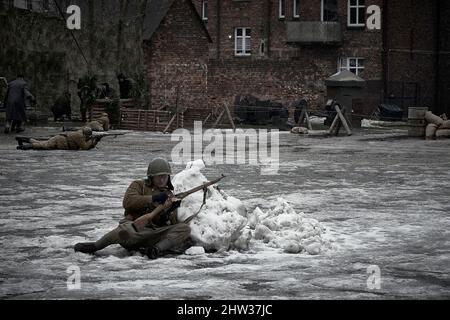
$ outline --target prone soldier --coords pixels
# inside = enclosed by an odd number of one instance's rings
[[[96,146],[100,139],[92,136],[92,129],[87,127],[83,127],[82,129],[72,132],[65,134],[60,134],[53,137],[47,140],[39,140],[27,137],[15,137],[19,144],[16,149],[23,150],[90,150]]]
[[[109,129],[109,123],[110,123],[108,115],[106,112],[102,113],[101,117],[92,121],[89,122],[84,126],[92,129],[92,131],[108,131]],[[63,127],[63,131],[75,131],[80,129],[81,128]]]
[[[93,132],[94,131],[108,131],[109,129],[109,118],[107,113],[105,112],[103,113],[102,113],[101,117],[86,124],[86,126],[91,128]]]

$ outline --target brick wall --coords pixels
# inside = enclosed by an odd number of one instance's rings
[[[388,26],[387,44],[389,49],[388,58],[387,78],[388,84],[388,95],[392,101],[404,107],[406,109],[417,104],[430,107],[434,104],[435,85],[432,75],[436,73],[435,66],[435,52],[436,35],[433,28],[433,18],[436,13],[435,1],[428,1],[405,0],[401,1],[390,1],[388,4]]]
[[[403,105],[405,109],[410,105],[427,106],[437,113],[450,112],[450,76],[449,69],[450,63],[449,44],[450,25],[447,18],[450,13],[450,6],[447,1],[430,0],[426,1],[412,0],[388,1],[388,39],[387,43],[389,49],[387,70],[388,90],[388,95],[393,101]],[[402,99],[402,91],[406,97]]]
[[[439,13],[439,36],[440,40],[439,47],[440,52],[439,55],[439,76],[438,74],[439,92],[438,101],[436,111],[440,113],[446,112],[450,117],[450,19],[448,19],[450,12],[450,1],[441,1],[438,9]]]
[[[193,9],[187,0],[176,0],[171,7],[150,41],[144,43],[144,48],[147,71],[147,75],[149,82],[151,106],[153,110],[166,106],[174,109],[178,100],[178,106],[187,108],[192,107],[210,108],[207,99],[209,87],[208,49],[209,41],[200,21],[195,17]]]

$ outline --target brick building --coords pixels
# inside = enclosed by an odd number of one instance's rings
[[[326,94],[325,79],[340,69],[349,69],[364,78],[367,82],[365,97],[354,102],[354,112],[369,116],[380,102],[392,102],[404,107],[405,114],[408,106],[428,106],[436,112],[449,111],[450,100],[449,93],[449,21],[445,18],[450,11],[447,1],[431,0],[424,1],[402,0],[395,1],[377,0],[213,0],[206,1],[195,0],[194,4],[207,27],[213,41],[209,48],[208,79],[208,99],[211,103],[222,100],[231,101],[236,94],[251,94],[264,98],[270,98],[286,103],[303,96],[311,98],[311,107],[322,107]],[[366,8],[376,4],[382,11],[382,21],[381,30],[370,30],[366,25]]]
[[[355,1],[355,6],[349,9],[347,0],[327,1],[307,0],[295,1],[291,0],[279,1],[270,0],[254,1],[214,1],[204,1],[196,0],[196,7],[202,15],[213,40],[210,50],[209,74],[210,84],[209,91],[211,101],[223,99],[230,100],[237,94],[252,94],[262,98],[277,100],[286,104],[303,97],[309,97],[311,108],[320,108],[326,98],[326,89],[324,80],[342,68],[350,68],[367,81],[367,85],[365,110],[360,110],[366,113],[380,102],[382,85],[382,44],[383,38],[381,30],[368,30],[365,26],[366,15],[361,13],[369,5],[375,4],[382,7],[382,0]],[[353,21],[347,19],[349,10]],[[207,14],[204,9],[207,2]]]
[[[408,106],[429,106],[436,112],[450,112],[450,20],[446,18],[450,13],[450,2],[439,0],[245,0],[155,0],[123,1],[57,0],[63,9],[69,4],[79,4],[82,10],[82,29],[73,31],[81,50],[77,46],[59,13],[42,9],[54,1],[34,0],[0,0],[0,34],[6,45],[0,48],[0,74],[10,79],[20,70],[26,74],[43,107],[48,108],[53,100],[64,90],[72,91],[72,98],[76,103],[76,79],[87,73],[97,74],[100,82],[116,83],[115,74],[122,72],[137,79],[142,92],[148,91],[147,105],[152,109],[180,106],[200,110],[197,118],[204,118],[212,108],[222,102],[232,103],[237,94],[251,94],[264,99],[271,99],[287,104],[299,98],[308,97],[312,108],[321,108],[326,98],[325,79],[343,68],[352,70],[367,81],[364,98],[354,101],[354,112],[368,116],[380,102],[394,102],[406,110]],[[377,5],[382,11],[382,30],[369,30],[366,25],[366,9],[371,5]]]

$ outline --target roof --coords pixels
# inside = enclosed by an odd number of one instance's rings
[[[153,36],[171,7],[175,1],[181,1],[179,0],[150,0],[146,8],[146,15],[144,21],[143,39],[150,40]],[[200,24],[209,42],[213,42],[203,22],[194,5],[191,0],[187,0],[187,1],[191,8],[194,17]]]
[[[326,79],[325,82],[327,86],[335,86],[358,87],[362,87],[364,86],[366,81],[352,72],[348,70],[343,70],[339,72]]]

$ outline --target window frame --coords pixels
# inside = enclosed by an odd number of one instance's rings
[[[208,21],[208,1],[206,0],[202,0],[201,4],[202,20],[204,21]],[[206,4],[206,8],[205,10],[205,6]]]
[[[338,72],[345,70],[352,72],[351,69],[355,69],[356,73],[355,72],[356,75],[361,77],[361,72],[364,72],[365,68],[365,63],[364,63],[366,59],[362,57],[357,57],[354,56],[350,57],[340,57],[338,60]],[[352,67],[351,67],[350,63],[351,59],[356,61],[356,66]],[[345,66],[343,66],[343,62],[345,59]],[[361,66],[361,61],[363,62]]]
[[[235,39],[235,44],[234,55],[240,57],[251,56],[251,28],[247,27],[235,27],[235,33],[234,31]],[[242,52],[238,54],[238,47],[237,45],[240,38],[242,41]],[[242,29],[242,36],[238,36],[237,33],[239,29]],[[247,51],[246,46],[247,48],[247,40],[248,40],[250,44],[248,53],[245,51]],[[247,33],[247,30],[250,30],[250,34],[248,37]]]
[[[300,18],[300,0],[293,0],[293,18]],[[298,12],[298,13],[295,12],[299,11]]]
[[[347,21],[347,26],[350,27],[364,27],[366,26],[365,19],[365,13],[362,21],[364,22],[360,23],[359,10],[361,8],[365,8],[366,10],[366,4],[360,5],[360,0],[354,0],[356,1],[356,5],[351,5],[351,0],[348,0]],[[352,9],[356,10],[356,23],[351,23],[351,11]]]
[[[286,17],[286,0],[278,0],[278,5],[279,3],[278,10],[278,18],[281,19],[285,19]],[[282,13],[282,9],[284,9],[284,13]]]

